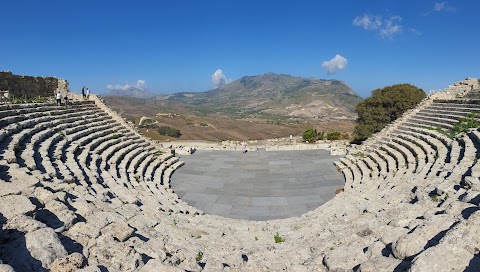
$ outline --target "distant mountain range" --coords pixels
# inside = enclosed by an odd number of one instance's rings
[[[357,104],[363,100],[346,83],[336,80],[325,80],[314,78],[295,77],[281,74],[268,73],[263,75],[253,76],[246,76],[218,88],[204,92],[184,92],[157,96],[151,99],[151,93],[133,88],[128,90],[112,92],[107,95],[143,98],[146,102],[142,102],[144,106],[163,105],[157,111],[174,110],[185,110],[197,115],[225,117],[241,119],[248,118],[275,119],[308,119],[313,118],[325,120],[354,120],[356,116],[354,109]],[[116,103],[122,104],[117,98]]]
[[[218,88],[204,92],[187,92],[158,96],[159,100],[188,105],[201,114],[212,115],[218,114],[241,118],[272,117],[277,117],[335,119],[355,119],[354,107],[364,99],[359,96],[344,82],[335,80],[325,80],[313,78],[294,77],[287,75],[269,73],[256,76],[246,76]]]
[[[120,89],[111,90],[106,94],[104,95],[109,96],[122,96],[136,98],[150,98],[155,96],[156,95],[148,91],[139,89],[134,87],[130,87],[130,88],[124,90]]]

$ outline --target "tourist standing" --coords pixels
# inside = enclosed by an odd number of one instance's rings
[[[85,93],[85,86],[83,86],[81,90],[82,96],[84,100],[86,98]]]
[[[86,99],[89,100],[90,92],[89,88],[86,88]]]
[[[58,90],[56,96],[56,98],[57,106],[61,106],[61,102],[62,96],[60,90]]]
[[[242,149],[242,153],[247,153],[247,143],[244,141],[242,141],[241,145]]]

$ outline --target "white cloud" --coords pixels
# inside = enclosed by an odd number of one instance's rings
[[[389,19],[384,20],[384,25],[380,31],[379,33],[381,38],[385,39],[386,38],[393,39],[394,35],[402,30],[402,26],[400,24],[401,20],[401,16],[393,16]]]
[[[211,77],[213,86],[216,88],[223,86],[231,82],[232,80],[226,77],[221,69],[217,69]]]
[[[323,61],[322,65],[321,65],[328,75],[332,75],[339,71],[346,69],[347,65],[348,64],[347,59],[342,56],[337,54],[335,57],[328,61]]]
[[[434,13],[447,12],[451,12],[455,11],[455,7],[454,7],[450,5],[445,1],[441,2],[435,2],[433,8],[430,10],[424,13],[424,16],[428,16]]]
[[[446,7],[446,2],[436,2],[434,5],[434,11],[438,11],[436,12],[444,10]]]
[[[373,16],[366,14],[365,13],[362,17],[358,16],[354,19],[353,23],[355,26],[359,26],[364,28],[366,30],[371,30],[378,29],[381,25],[382,24],[381,20],[381,16]]]
[[[361,27],[365,30],[370,31],[377,31],[381,39],[393,39],[394,35],[401,32],[403,26],[399,23],[403,20],[400,16],[392,16],[389,18],[384,18],[381,16],[377,16],[366,14],[362,16],[357,16],[353,21],[353,25],[356,26]]]
[[[136,82],[132,84],[133,83],[118,84],[108,84],[106,87],[107,89],[112,90],[120,90],[124,91],[133,88],[144,91],[147,90],[147,85],[145,80],[137,80]]]

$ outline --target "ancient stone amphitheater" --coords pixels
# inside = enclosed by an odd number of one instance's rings
[[[183,164],[178,159],[138,134],[96,97],[91,101],[77,101],[67,107],[44,104],[0,105],[0,271],[155,271],[409,271],[480,271],[480,265],[480,162],[480,131],[475,129],[451,139],[441,131],[449,129],[467,114],[480,111],[479,81],[475,79],[467,79],[427,98],[416,108],[360,146],[351,149],[346,157],[336,163],[346,178],[345,190],[324,205],[299,217],[267,221],[245,221],[204,214],[180,200],[169,187],[169,179],[176,168]]]

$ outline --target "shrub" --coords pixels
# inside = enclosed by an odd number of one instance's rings
[[[203,256],[203,252],[201,251],[199,251],[196,257],[196,262],[200,262],[202,260]]]
[[[410,84],[397,84],[372,91],[372,96],[366,99],[356,106],[356,111],[358,115],[354,132],[356,142],[357,141],[362,141],[368,138],[374,133],[378,132],[383,129],[386,125],[392,122],[398,118],[406,111],[413,108],[427,96],[424,91]]]
[[[459,122],[452,127],[452,128],[445,132],[444,132],[449,138],[453,138],[459,134],[468,132],[468,130],[472,128],[476,128],[480,126],[480,122],[477,121],[477,116],[475,113],[471,113],[467,115],[466,116],[466,117],[459,119]]]
[[[285,242],[285,238],[284,238],[281,236],[280,236],[278,232],[277,232],[275,236],[274,235],[274,239],[275,243],[280,243]]]
[[[327,135],[327,139],[330,140],[340,140],[342,136],[342,134],[341,133],[337,131],[332,131],[334,132],[328,132]]]
[[[181,134],[180,130],[172,127],[166,126],[159,126],[157,130],[160,135],[168,136],[171,137],[178,138],[182,135]]]
[[[316,140],[317,136],[317,131],[313,129],[308,129],[308,130],[304,132],[302,137],[304,141],[312,142]]]
[[[323,132],[317,132],[317,130],[312,128],[307,130],[303,133],[302,137],[304,141],[313,142],[317,141],[318,140],[323,140]]]

